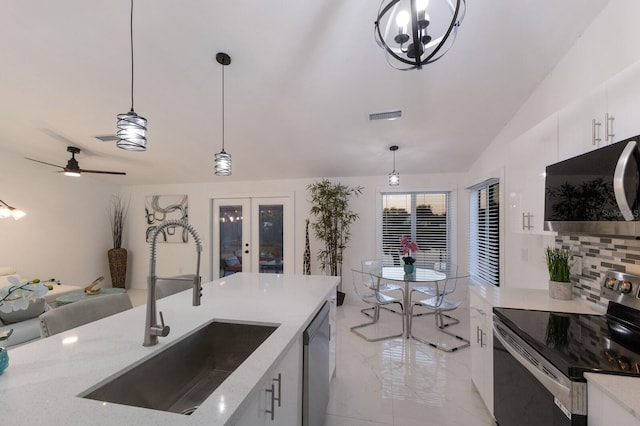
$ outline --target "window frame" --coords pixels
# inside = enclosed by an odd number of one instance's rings
[[[384,195],[390,195],[418,194],[435,194],[448,193],[448,207],[446,223],[447,229],[447,255],[450,262],[457,263],[457,224],[458,220],[457,211],[457,187],[435,187],[433,188],[409,188],[405,189],[397,188],[379,188],[377,192],[377,211],[376,218],[377,224],[376,241],[377,239],[376,250],[377,256],[382,256],[383,252],[383,229]],[[415,197],[412,201],[412,211],[415,212]],[[415,224],[416,218],[414,212],[412,215],[412,223]],[[406,235],[410,238],[414,237]]]
[[[502,244],[504,236],[502,223],[504,216],[503,204],[504,196],[504,186],[500,178],[490,178],[466,188],[469,190],[468,198],[469,207],[468,218],[468,243],[469,271],[472,278],[483,283],[499,287],[503,277],[504,268]],[[497,200],[496,208],[489,211],[489,215],[485,216],[485,231],[483,237],[477,236],[479,230],[474,228],[474,220],[478,219],[480,212],[480,207],[476,197],[479,191],[487,190],[485,204],[494,191],[490,188],[496,184],[498,188],[497,197],[490,197]],[[481,252],[489,252],[493,248],[497,248],[498,253],[490,255],[483,264],[478,264],[477,254]],[[488,223],[492,217],[496,219],[492,223]],[[481,242],[484,250],[478,249]],[[491,267],[490,262],[495,262],[495,267]],[[498,235],[490,235],[493,230]]]

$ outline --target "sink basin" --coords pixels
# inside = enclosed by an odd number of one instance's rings
[[[82,397],[107,402],[185,414],[190,414],[247,358],[277,329],[275,325],[236,323],[213,321],[154,356],[87,391]]]

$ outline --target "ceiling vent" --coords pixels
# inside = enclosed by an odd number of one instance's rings
[[[110,142],[118,140],[117,136],[115,135],[98,135],[100,136],[95,136],[95,138],[100,140],[104,142]]]
[[[401,118],[402,114],[402,110],[397,110],[393,111],[390,111],[377,113],[373,113],[369,114],[369,120],[371,121],[382,120],[393,120]]]

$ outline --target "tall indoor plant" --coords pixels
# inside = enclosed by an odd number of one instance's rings
[[[127,250],[122,247],[122,241],[124,228],[128,211],[129,203],[125,203],[121,195],[112,195],[109,210],[109,217],[111,229],[113,248],[108,251],[109,268],[113,287],[125,288],[127,264]]]
[[[330,275],[341,277],[342,273],[343,252],[348,246],[351,234],[350,225],[358,219],[359,215],[349,209],[349,201],[352,196],[358,196],[362,193],[363,187],[357,186],[351,187],[338,183],[333,183],[327,179],[307,185],[311,200],[311,213],[317,219],[311,225],[317,239],[324,243],[324,248],[319,250],[317,256],[322,270],[327,271]],[[338,291],[338,305],[344,300],[344,292]],[[338,290],[342,290],[342,282]]]
[[[569,300],[573,298],[572,291],[573,285],[570,279],[570,263],[572,256],[569,250],[554,247],[546,247],[545,252],[546,260],[549,273],[549,294],[552,299]]]

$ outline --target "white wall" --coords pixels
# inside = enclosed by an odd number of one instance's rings
[[[0,198],[7,203],[26,212],[27,216],[17,221],[10,218],[0,220],[0,266],[13,266],[24,279],[38,278],[42,279],[57,278],[64,284],[85,286],[102,274],[109,285],[110,279],[106,252],[111,246],[110,226],[107,213],[111,195],[119,192],[119,186],[102,183],[87,175],[77,178],[66,177],[62,174],[53,172],[54,168],[29,162],[11,153],[0,151]]]
[[[477,182],[497,173],[501,169],[509,169],[507,158],[509,142],[550,115],[579,98],[627,67],[640,60],[640,34],[631,23],[634,17],[640,16],[640,3],[636,0],[612,0],[610,2],[553,70],[541,83],[472,167],[467,176],[467,183]],[[553,244],[553,237],[532,236],[511,233],[508,226],[502,226],[504,241],[502,247],[506,269],[501,286],[510,287],[546,288],[548,277],[544,260],[544,247]],[[508,181],[502,188],[508,187]]]
[[[126,187],[123,192],[131,198],[131,208],[124,244],[129,250],[130,272],[129,286],[142,289],[146,284],[149,264],[149,248],[145,240],[144,201],[146,196],[157,194],[188,194],[189,223],[194,226],[203,240],[201,275],[208,281],[211,249],[210,232],[210,203],[213,198],[276,196],[294,194],[295,246],[295,273],[302,273],[302,258],[304,247],[305,219],[311,218],[306,186],[318,179],[265,181],[232,182],[226,183],[222,177],[219,183],[199,183],[179,185],[155,185]],[[363,194],[350,203],[350,208],[361,216],[351,227],[352,239],[343,264],[346,291],[350,290],[350,268],[359,267],[361,259],[378,257],[377,247],[379,234],[377,217],[379,213],[378,194],[389,189],[386,175],[377,177],[355,177],[330,179],[349,186],[364,186]],[[397,190],[422,190],[446,188],[456,189],[458,209],[456,243],[466,250],[466,190],[459,190],[463,175],[454,174],[446,175],[420,175],[416,176],[402,175],[402,184]],[[157,275],[173,275],[183,273],[192,273],[195,266],[195,245],[191,242],[187,244],[159,244],[157,252]],[[312,273],[321,274],[315,255],[320,246],[311,233]],[[466,251],[464,251],[461,261],[466,265]]]

